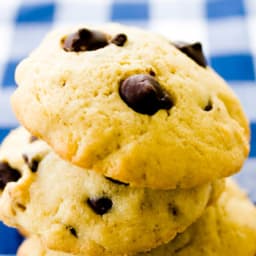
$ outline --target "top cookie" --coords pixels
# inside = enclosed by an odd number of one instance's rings
[[[19,120],[33,134],[48,142],[61,157],[81,167],[90,168],[107,176],[135,186],[163,189],[188,188],[222,177],[230,175],[239,170],[249,151],[248,139],[249,135],[248,123],[238,99],[224,81],[207,66],[201,51],[201,45],[173,44],[161,36],[138,29],[117,25],[107,25],[100,27],[80,27],[59,29],[49,34],[38,48],[17,67],[16,80],[19,86],[12,98],[12,105]]]

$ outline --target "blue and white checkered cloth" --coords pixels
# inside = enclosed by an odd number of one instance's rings
[[[153,30],[166,36],[173,40],[194,41],[201,41],[210,65],[222,76],[228,81],[239,97],[250,120],[252,134],[251,139],[251,149],[250,156],[244,166],[243,171],[235,177],[242,186],[246,188],[253,201],[256,202],[256,189],[253,184],[256,183],[256,0],[129,0],[19,0],[0,0],[0,141],[8,132],[12,128],[18,125],[10,106],[9,98],[15,88],[14,71],[17,63],[36,47],[44,36],[52,27],[74,23],[101,23],[109,21],[119,22],[142,27]],[[15,253],[16,247],[22,238],[12,230],[6,228],[0,223],[0,253]]]

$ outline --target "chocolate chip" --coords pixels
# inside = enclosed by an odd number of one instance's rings
[[[100,197],[102,198],[90,199],[90,197],[87,201],[87,203],[92,209],[96,214],[101,215],[105,214],[111,209],[113,204],[111,200],[109,198],[105,197]]]
[[[69,225],[65,227],[69,230],[69,231],[71,234],[72,235],[77,238],[78,238],[77,232],[75,228]]]
[[[102,48],[109,44],[109,43],[105,34],[99,31],[93,30],[91,30],[83,28],[84,29],[80,29],[76,32],[67,36],[63,43],[63,48],[65,51],[72,52],[89,51],[96,50],[100,48]]]
[[[203,67],[205,67],[207,66],[207,62],[205,56],[204,56],[201,43],[198,42],[191,44],[183,42],[174,42],[173,45],[185,54],[192,59],[198,64]]]
[[[152,76],[156,76],[155,72],[152,70],[150,70],[149,74]]]
[[[112,43],[118,46],[123,46],[127,40],[127,36],[125,34],[121,33],[122,34],[118,34],[111,40],[111,44]]]
[[[22,156],[25,162],[28,166],[30,170],[34,173],[37,171],[40,160],[35,158],[31,158],[31,159],[25,154],[22,155]]]
[[[116,184],[121,185],[127,186],[130,184],[122,182],[118,180],[112,179],[114,178],[106,177],[105,176],[106,179]]]
[[[168,207],[169,213],[170,211],[173,216],[177,216],[178,215],[178,211],[177,207],[175,207],[171,202],[169,205],[168,203]]]
[[[32,159],[30,164],[30,168],[32,172],[36,172],[38,168],[39,162],[38,160],[34,159]]]
[[[139,113],[144,114],[152,115],[156,113],[160,109],[169,109],[174,105],[168,94],[152,76],[143,74],[134,75],[129,77],[120,83],[119,91],[120,95],[124,102],[135,111]]]
[[[3,190],[8,182],[17,181],[21,176],[21,175],[18,170],[17,170],[13,168],[5,161],[4,162],[0,162],[0,189]]]
[[[36,136],[32,135],[31,134],[29,141],[30,143],[34,143],[33,142],[38,140],[38,138]]]
[[[27,155],[26,154],[22,154],[22,157],[26,164],[30,163],[29,162],[29,159]]]
[[[16,205],[21,211],[25,211],[26,210],[26,206],[22,205],[24,204],[18,203]]]
[[[208,111],[212,110],[212,104],[210,100],[204,108],[204,111]]]

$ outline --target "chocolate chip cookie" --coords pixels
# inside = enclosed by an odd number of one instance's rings
[[[190,189],[162,190],[154,190],[146,188],[135,188],[126,183],[104,176],[94,171],[77,167],[59,158],[46,143],[33,137],[23,128],[19,128],[11,133],[5,140],[0,150],[0,180],[4,181],[0,191],[0,217],[6,224],[23,230],[29,235],[37,235],[49,249],[72,253],[83,253],[87,255],[111,255],[120,254],[124,252],[133,253],[140,251],[145,251],[167,242],[174,238],[178,232],[182,232],[198,218],[200,217],[212,198],[212,196],[217,197],[223,187],[223,181],[217,181],[212,184],[206,184]]]
[[[226,191],[222,195],[216,205],[209,207],[199,219],[183,233],[179,234],[176,238],[167,244],[154,249],[146,253],[133,254],[133,256],[205,256],[225,256],[229,255],[244,256],[254,256],[256,252],[256,210],[253,204],[248,200],[246,196],[237,186],[228,180]],[[18,256],[30,256],[33,252],[33,256],[89,256],[86,254],[66,254],[59,251],[50,250],[43,246],[39,238],[34,237],[29,239],[23,244],[18,253]],[[115,255],[111,253],[111,256],[127,256],[127,253]],[[106,254],[100,254],[104,256]]]
[[[248,154],[249,148],[249,132],[248,123],[238,98],[228,86],[207,64],[200,43],[171,42],[161,36],[139,29],[118,25],[106,25],[101,27],[93,27],[85,26],[59,29],[49,34],[38,48],[27,58],[21,62],[16,71],[16,79],[18,87],[12,98],[12,104],[18,119],[32,133],[46,141],[58,155],[78,166],[91,169],[103,175],[137,187],[146,187],[162,189],[189,188],[223,177],[229,176],[239,170]]]

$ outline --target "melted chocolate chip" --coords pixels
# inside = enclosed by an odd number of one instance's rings
[[[203,67],[205,67],[207,66],[207,62],[205,56],[204,56],[201,43],[198,42],[191,44],[183,42],[174,42],[173,45],[185,54],[192,59],[198,64]]]
[[[34,143],[33,142],[38,140],[38,138],[36,136],[32,135],[31,134],[29,141],[30,143]]]
[[[127,40],[127,36],[125,34],[121,33],[122,34],[118,34],[111,40],[111,44],[112,43],[118,46],[123,46]]]
[[[83,28],[84,29],[80,29],[76,32],[66,37],[63,43],[63,49],[66,51],[71,52],[90,51],[99,49],[104,47],[109,44],[109,43],[105,34],[99,31],[93,30],[91,30]]]
[[[112,179],[114,178],[106,177],[105,176],[106,179],[116,184],[121,185],[127,186],[130,184],[122,182],[118,180]]]
[[[6,162],[0,162],[0,189],[3,190],[8,182],[17,181],[21,176],[21,175],[18,170],[17,170],[13,168]]]
[[[105,214],[111,209],[113,204],[111,200],[109,198],[105,197],[100,197],[102,198],[90,199],[90,197],[87,201],[87,203],[92,209],[96,214],[101,215]]]
[[[140,74],[138,75],[134,75],[129,77],[123,81],[121,83],[119,90],[120,95],[124,102],[131,108],[138,113],[152,115],[156,113],[160,109],[169,109],[173,106],[173,102],[168,94],[153,77],[149,75]]]
[[[77,232],[75,228],[69,225],[65,227],[69,230],[69,231],[71,234],[72,235],[77,238],[78,238]]]
[[[29,157],[25,154],[22,155],[22,156],[25,162],[28,166],[30,170],[34,173],[37,171],[40,160],[35,158],[29,159]]]

